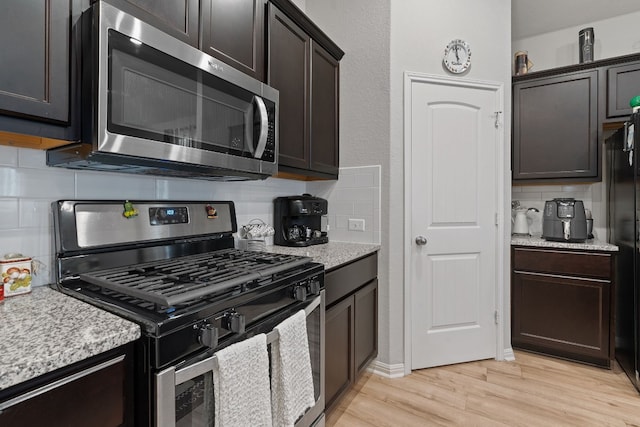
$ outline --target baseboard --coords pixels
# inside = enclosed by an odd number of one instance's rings
[[[513,349],[510,347],[504,349],[503,357],[505,361],[515,361],[515,355]]]
[[[399,378],[405,376],[404,369],[404,364],[388,364],[375,360],[370,363],[366,369],[367,371],[380,376],[387,378]]]
[[[381,362],[377,360],[374,360],[367,366],[366,371],[387,378],[399,378],[405,376],[404,368],[404,364],[388,364]],[[508,361],[515,361],[515,355],[513,349],[510,347],[504,349],[503,356],[503,360]]]

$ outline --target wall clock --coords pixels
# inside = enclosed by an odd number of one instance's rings
[[[443,62],[447,70],[456,74],[462,73],[470,67],[471,63],[471,50],[469,44],[463,40],[459,39],[455,39],[448,43],[444,52]]]

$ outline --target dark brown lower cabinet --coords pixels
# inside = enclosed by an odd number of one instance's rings
[[[37,380],[16,386],[21,390],[13,396],[0,399],[0,405],[15,402],[0,412],[0,425],[16,427],[46,426],[51,427],[96,427],[133,426],[133,393],[131,351],[126,345],[122,351],[112,352],[106,357],[98,357],[47,376],[46,381]]]
[[[584,252],[554,249],[537,249],[514,247],[512,251],[512,347],[610,368],[614,355],[613,328],[613,252]]]
[[[325,323],[326,346],[325,355],[325,399],[327,411],[336,406],[340,398],[357,379],[371,361],[377,356],[378,346],[378,320],[377,316],[378,298],[377,263],[377,254],[372,254],[358,261],[328,272],[325,281],[327,292],[327,307]]]
[[[326,345],[325,362],[325,397],[326,407],[330,407],[339,395],[346,391],[354,381],[355,373],[353,353],[354,345],[354,305],[353,296],[342,301],[326,311],[325,324]]]

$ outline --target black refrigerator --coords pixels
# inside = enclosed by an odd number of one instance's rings
[[[607,165],[607,176],[608,240],[619,247],[619,252],[616,258],[615,303],[615,349],[616,359],[636,388],[640,391],[640,381],[639,377],[640,361],[640,245],[638,239],[638,211],[640,207],[640,154],[640,113],[634,113],[626,123],[605,141]]]

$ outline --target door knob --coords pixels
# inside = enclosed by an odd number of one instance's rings
[[[416,244],[422,246],[427,244],[427,240],[426,237],[422,236],[417,236],[415,239]]]

